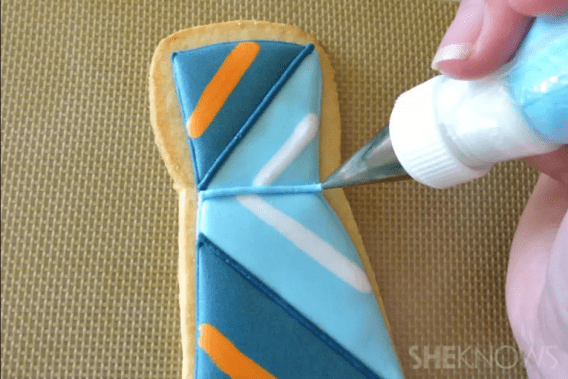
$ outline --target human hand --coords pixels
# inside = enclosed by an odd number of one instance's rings
[[[506,295],[507,311],[514,336],[525,356],[525,364],[530,378],[565,378],[568,373],[568,147],[564,146],[561,150],[525,159],[529,164],[539,169],[542,173],[522,215],[512,243],[506,285]],[[541,14],[558,14],[568,11],[568,0],[462,0],[455,19],[446,33],[431,65],[448,76],[463,79],[472,79],[482,77],[496,70],[510,60],[523,40],[532,22],[532,17]]]
[[[498,69],[512,58],[529,30],[534,16],[539,15],[557,15],[568,11],[568,0],[462,0],[455,18],[445,34],[433,59],[432,68],[441,70],[447,76],[463,79],[473,79],[482,77]]]

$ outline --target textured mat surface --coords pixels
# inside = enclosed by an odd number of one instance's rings
[[[2,2],[1,164],[2,332],[1,375],[6,378],[123,377],[180,377],[181,369],[177,275],[177,203],[171,182],[153,141],[148,112],[147,76],[150,59],[158,40],[174,31],[195,25],[238,19],[257,19],[297,25],[319,38],[327,50],[336,71],[343,123],[343,156],[344,160],[372,137],[387,121],[396,95],[435,74],[428,68],[436,47],[455,12],[456,4],[434,0],[208,1],[7,1]],[[524,377],[522,364],[505,315],[504,288],[508,249],[518,220],[538,174],[517,161],[499,165],[487,178],[441,192],[409,182],[357,187],[346,191],[376,272],[401,362],[408,378]]]

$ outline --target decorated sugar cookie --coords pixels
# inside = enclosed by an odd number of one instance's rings
[[[183,30],[164,39],[157,49],[151,65],[150,82],[151,119],[159,149],[174,182],[180,201],[179,274],[184,378],[401,378],[402,374],[380,305],[379,295],[359,233],[342,190],[322,191],[319,183],[339,165],[340,117],[333,74],[328,58],[315,39],[295,27],[261,22],[233,22]]]

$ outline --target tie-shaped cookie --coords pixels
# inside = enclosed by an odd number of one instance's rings
[[[298,29],[284,25],[250,22],[235,22],[185,30],[163,39],[152,61],[150,84],[151,114],[157,142],[180,196],[180,296],[184,358],[184,377],[212,378],[398,378],[402,375],[377,298],[376,284],[367,277],[369,265],[348,205],[341,189],[322,193],[319,178],[330,173],[339,162],[339,117],[336,90],[328,58],[314,39]]]

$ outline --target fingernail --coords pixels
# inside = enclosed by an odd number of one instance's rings
[[[469,44],[452,44],[445,46],[438,49],[432,61],[431,68],[435,70],[439,70],[438,66],[440,62],[448,60],[457,60],[464,59],[471,55],[472,51],[472,46]]]

